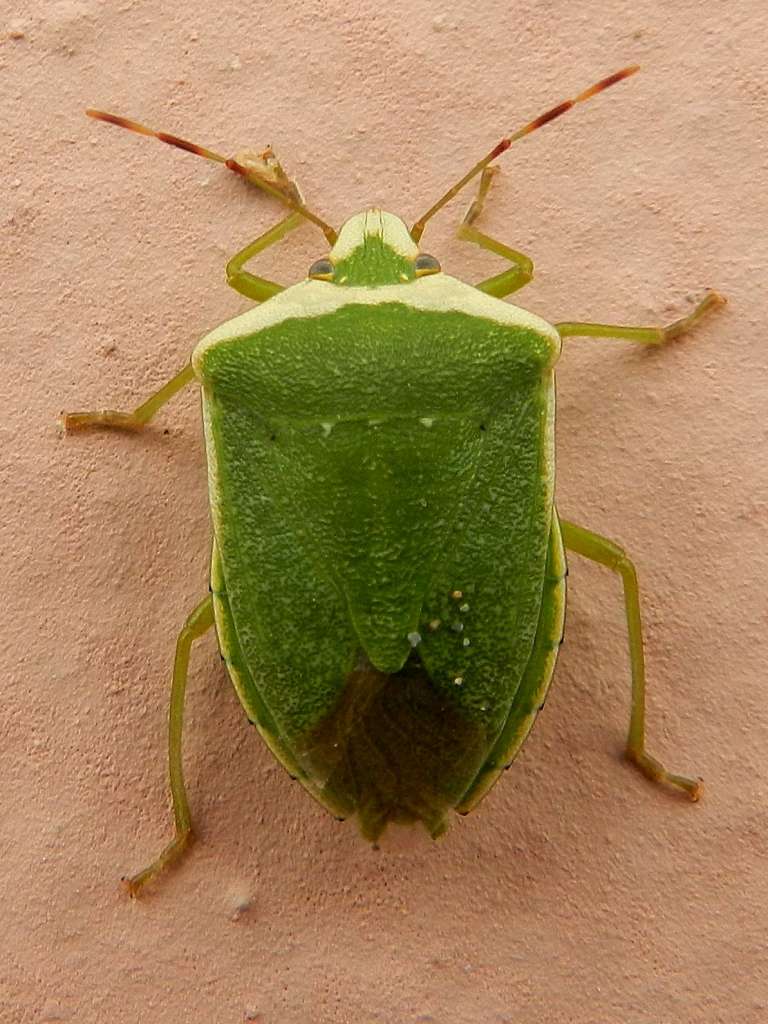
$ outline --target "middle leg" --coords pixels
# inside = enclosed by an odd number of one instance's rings
[[[679,337],[694,327],[699,320],[726,302],[725,297],[710,289],[690,314],[663,327],[641,327],[581,322],[561,322],[554,324],[561,337],[576,336],[614,338],[627,340],[643,344],[659,346]]]

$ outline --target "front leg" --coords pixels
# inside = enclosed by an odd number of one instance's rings
[[[239,293],[257,302],[263,302],[285,289],[281,285],[246,271],[243,266],[255,256],[279,241],[302,223],[302,215],[295,211],[245,247],[229,260],[226,267],[227,283]]]
[[[457,238],[471,242],[513,263],[508,270],[482,281],[475,285],[479,290],[498,298],[509,295],[525,286],[533,277],[533,263],[529,257],[481,232],[474,225],[484,207],[488,191],[498,168],[494,165],[485,168],[482,173],[477,193],[468,210],[457,232]]]

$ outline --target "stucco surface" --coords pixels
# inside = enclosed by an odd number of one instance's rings
[[[0,1019],[4,1022],[336,1022],[412,1024],[757,1024],[768,1020],[768,693],[765,670],[768,486],[766,463],[766,194],[768,111],[765,4],[595,3],[272,2],[268,4],[64,1],[0,6],[0,130],[3,140],[0,336],[2,409],[3,695],[0,705]],[[198,402],[193,392],[178,397],[143,436],[57,434],[59,410],[107,405],[129,409],[183,365],[197,337],[249,305],[224,284],[225,259],[275,220],[279,211],[221,168],[83,117],[87,105],[113,110],[228,152],[271,144],[319,212],[336,224],[372,201],[413,219],[507,131],[625,64],[639,62],[644,71],[506,153],[483,227],[535,258],[538,277],[515,300],[547,318],[659,323],[686,313],[706,285],[722,290],[730,304],[690,337],[661,352],[610,341],[567,340],[560,371],[558,501],[564,514],[621,542],[635,557],[641,579],[649,677],[649,748],[673,767],[704,776],[706,793],[697,806],[648,784],[619,758],[628,712],[629,679],[620,585],[606,570],[572,558],[567,633],[550,700],[521,756],[480,808],[437,843],[403,830],[372,851],[349,826],[332,821],[278,766],[244,719],[209,635],[193,652],[186,745],[187,783],[201,840],[185,864],[140,903],[125,900],[117,879],[152,858],[169,835],[164,743],[169,671],[176,631],[206,590],[209,531]],[[468,195],[431,226],[423,244],[453,273],[474,281],[501,268],[495,259],[452,238]],[[322,236],[307,226],[258,263],[264,274],[289,283],[326,250]]]

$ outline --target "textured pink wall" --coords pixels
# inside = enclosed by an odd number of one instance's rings
[[[3,636],[0,1021],[349,1023],[360,1024],[762,1022],[768,1019],[767,933],[768,705],[764,667],[767,485],[766,460],[766,10],[763,4],[420,2],[124,3],[66,0],[4,9],[0,26],[0,130],[3,134],[2,480],[5,617]],[[140,904],[123,900],[116,879],[151,858],[169,835],[164,750],[169,667],[176,630],[207,587],[208,525],[197,398],[182,395],[145,436],[56,436],[59,409],[137,402],[182,365],[198,335],[247,305],[223,283],[224,260],[275,219],[275,207],[214,166],[83,118],[85,105],[103,106],[228,151],[271,143],[319,210],[336,223],[373,200],[412,218],[506,130],[631,61],[644,71],[507,153],[484,226],[534,257],[539,275],[518,300],[545,317],[660,322],[682,314],[708,284],[728,294],[730,306],[673,349],[647,352],[619,342],[568,341],[560,375],[558,496],[563,513],[626,544],[641,572],[650,682],[649,747],[675,766],[705,776],[706,796],[696,807],[649,785],[619,760],[629,698],[620,588],[608,572],[573,558],[567,638],[549,703],[521,757],[475,815],[460,821],[440,844],[401,832],[376,853],[323,813],[283,772],[246,725],[209,637],[193,655],[186,750],[189,791],[202,839],[187,864]],[[430,229],[428,249],[470,281],[495,270],[497,261],[452,240],[464,199]],[[260,265],[288,282],[325,248],[309,227]]]

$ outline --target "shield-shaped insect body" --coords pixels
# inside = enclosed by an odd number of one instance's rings
[[[215,541],[212,578],[217,631],[241,701],[275,753],[318,799],[339,816],[358,815],[363,834],[375,840],[388,820],[423,820],[433,835],[444,831],[447,809],[470,805],[499,759],[505,762],[542,698],[562,631],[564,563],[560,535],[553,513],[553,368],[561,340],[550,324],[441,273],[413,276],[418,249],[400,220],[371,210],[348,221],[330,254],[334,280],[306,280],[215,331],[200,342],[191,361],[202,387]]]
[[[554,325],[503,300],[530,280],[533,266],[527,257],[475,228],[495,169],[493,162],[513,142],[635,71],[629,67],[547,112],[501,141],[409,229],[397,216],[373,208],[350,218],[338,233],[312,212],[271,151],[227,160],[210,150],[113,115],[91,114],[222,163],[289,207],[288,216],[229,261],[228,282],[259,304],[204,336],[187,367],[132,413],[101,411],[65,415],[67,430],[98,426],[139,429],[181,388],[196,381],[201,388],[213,530],[211,592],[190,615],[177,641],[171,700],[169,765],[177,836],[154,862],[127,883],[133,894],[179,856],[193,835],[182,770],[181,733],[187,667],[192,641],[214,625],[223,657],[243,707],[276,757],[335,817],[355,817],[364,836],[374,841],[390,822],[421,822],[435,838],[446,829],[452,812],[469,812],[518,752],[546,696],[563,630],[567,547],[620,573],[624,587],[632,673],[632,706],[626,754],[646,775],[698,797],[699,781],[667,772],[644,747],[644,670],[637,582],[632,562],[616,544],[558,517],[554,505],[554,369],[563,338],[574,335],[610,336],[653,345],[677,337],[723,300],[710,291],[689,315],[664,328],[566,322]],[[419,245],[427,221],[476,175],[479,191],[460,227],[460,236],[508,259],[509,269],[473,286],[448,276]],[[330,245],[304,281],[286,288],[244,270],[245,263],[306,219],[321,227]]]

